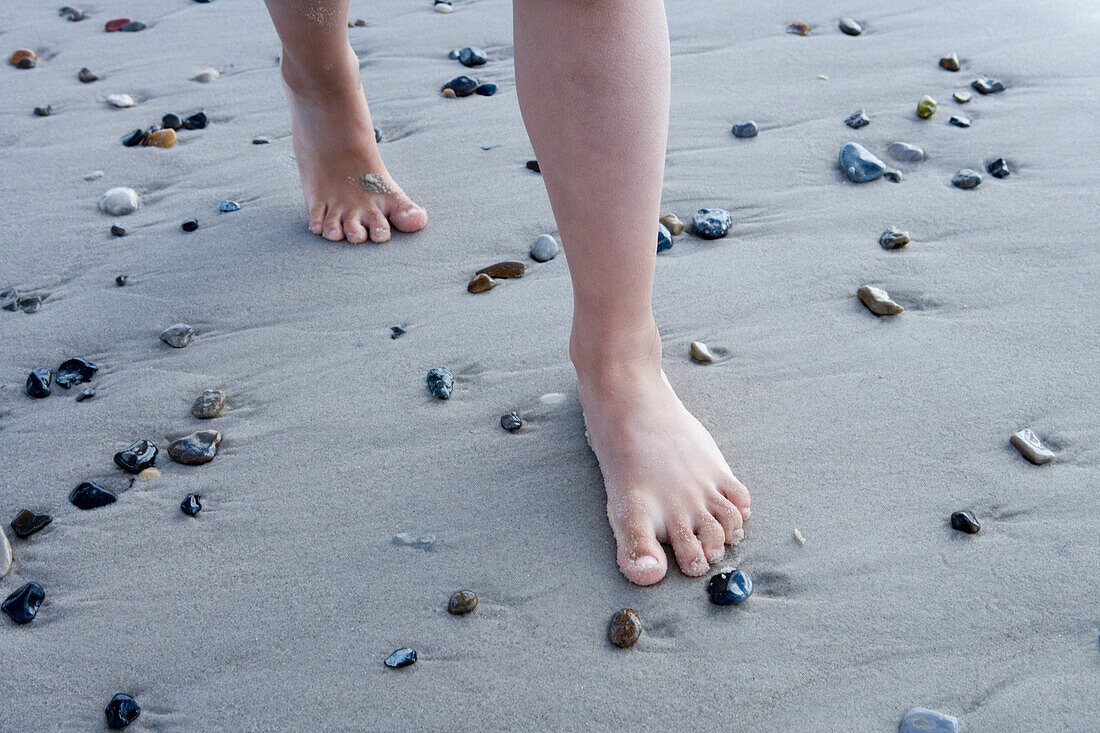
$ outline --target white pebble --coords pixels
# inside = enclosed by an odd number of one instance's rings
[[[689,350],[691,355],[697,362],[704,363],[712,363],[717,360],[705,343],[697,341],[691,342]]]
[[[793,532],[794,539],[801,545],[804,545],[806,540],[798,528],[795,528]]]
[[[0,578],[2,578],[9,572],[12,562],[12,550],[9,542],[3,529],[0,527]]]
[[[97,180],[105,175],[104,171],[100,170],[97,170],[89,174],[84,177],[84,181],[93,181]]]
[[[830,78],[829,77],[823,74],[819,74],[818,73],[817,78],[821,80],[827,80]]]
[[[134,107],[136,103],[130,95],[126,94],[112,94],[107,96],[107,102],[111,105],[118,108],[127,108]]]
[[[1054,459],[1055,454],[1044,446],[1037,435],[1031,429],[1024,429],[1012,434],[1010,441],[1025,458],[1034,464],[1039,465],[1047,463]]]
[[[220,77],[220,73],[217,69],[211,68],[206,68],[194,77],[193,80],[204,83],[212,82],[216,80]]]
[[[137,193],[133,189],[124,187],[116,187],[106,192],[99,204],[100,209],[106,213],[116,216],[122,216],[130,214],[137,210],[141,204]]]
[[[904,308],[892,300],[889,295],[885,290],[869,285],[864,285],[857,292],[860,299],[869,310],[873,313],[880,316],[889,315],[897,315],[904,311]]]
[[[538,399],[544,404],[560,404],[565,401],[566,397],[563,393],[549,393],[543,395]]]
[[[450,2],[436,2],[434,6],[435,11],[441,13],[449,13],[453,12],[453,7]]]

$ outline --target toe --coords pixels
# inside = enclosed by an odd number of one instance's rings
[[[341,222],[342,222],[341,212],[335,211],[330,209],[326,214],[323,226],[323,234],[325,238],[335,242],[344,239],[344,234]]]
[[[717,519],[709,513],[703,513],[696,521],[696,536],[702,547],[708,563],[715,563],[725,555],[725,546],[726,534],[724,529]]]
[[[367,210],[364,215],[365,221],[369,228],[371,241],[378,243],[386,242],[391,238],[391,232],[389,223],[380,210],[373,208]]]
[[[427,215],[423,209],[407,199],[403,199],[389,212],[388,217],[394,227],[403,232],[414,232],[424,227],[427,221]]]
[[[750,515],[750,498],[749,493],[745,486],[730,473],[725,478],[719,485],[719,489],[725,498],[738,508],[741,514],[743,519],[747,520]]]
[[[684,574],[690,576],[699,576],[707,572],[709,565],[700,542],[696,536],[689,521],[685,518],[673,522],[669,531],[669,540],[672,545],[679,567]]]
[[[743,518],[739,509],[722,495],[716,493],[708,503],[708,510],[721,526],[724,533],[724,540],[726,544],[735,545],[743,536],[742,528]]]
[[[348,215],[343,222],[343,227],[347,240],[352,243],[361,243],[366,241],[367,237],[367,230],[364,226],[362,221],[364,217],[362,212],[355,211]]]
[[[322,234],[326,212],[326,208],[325,204],[321,203],[310,206],[309,221],[309,228],[311,232],[318,235]]]
[[[640,503],[628,505],[619,505],[609,499],[608,506],[608,516],[618,546],[617,559],[620,570],[626,578],[637,585],[650,585],[657,582],[665,575],[667,568],[665,554],[657,541],[653,521]]]

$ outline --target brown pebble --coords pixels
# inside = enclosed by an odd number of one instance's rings
[[[948,56],[940,58],[939,63],[941,68],[951,71],[959,71],[960,65],[957,54],[952,53]]]
[[[175,131],[171,129],[158,129],[150,132],[147,138],[146,144],[152,146],[165,148],[169,148],[175,145],[177,141],[177,136]]]
[[[673,213],[669,213],[660,217],[659,221],[668,229],[673,236],[681,234],[684,230],[684,223]]]
[[[449,98],[456,98],[457,96],[453,89],[447,88],[442,90],[442,96]]]
[[[971,93],[965,92],[955,92],[953,96],[956,102],[961,104],[965,104],[971,101],[972,97]]]
[[[620,648],[627,648],[632,646],[639,640],[642,630],[641,621],[636,611],[632,609],[622,609],[613,616],[609,626],[608,635],[611,642]]]
[[[478,275],[485,274],[491,277],[501,279],[519,278],[523,276],[526,270],[524,263],[516,261],[503,261],[483,268],[477,271]]]
[[[497,285],[497,281],[487,274],[482,273],[475,276],[469,283],[467,288],[470,293],[480,293],[491,289]]]
[[[52,105],[47,105],[44,107],[35,107],[33,111],[35,115],[43,117],[48,116],[52,114]]]
[[[467,590],[460,590],[452,595],[449,600],[447,609],[450,614],[455,615],[464,615],[474,611],[478,603],[478,597],[473,591]]]
[[[806,36],[811,32],[811,27],[805,22],[798,21],[790,24],[787,28],[788,33],[796,34],[802,36]]]
[[[10,64],[17,67],[22,59],[30,59],[33,61],[37,61],[37,55],[33,50],[27,49],[18,49],[12,53],[9,60]]]

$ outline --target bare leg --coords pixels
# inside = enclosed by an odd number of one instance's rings
[[[360,81],[358,61],[347,39],[347,19],[349,0],[265,0],[283,46],[281,66],[285,89],[291,109],[294,149],[310,219],[310,230],[336,242],[346,237],[349,242],[386,241],[390,238],[390,224],[404,232],[416,231],[426,225],[426,212],[411,201],[393,180],[382,161],[375,139],[372,120]]]
[[[676,397],[661,368],[661,344],[650,304],[668,119],[670,64],[668,35],[662,0],[514,0],[515,63],[520,107],[543,176],[569,262],[574,294],[574,315],[570,348],[592,447],[598,459],[605,483],[609,519],[618,544],[618,565],[629,580],[645,586],[663,578],[667,563],[658,542],[670,542],[682,572],[701,576],[741,535],[742,519],[749,517],[749,493],[736,479],[712,438]]]

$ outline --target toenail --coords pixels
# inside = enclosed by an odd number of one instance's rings
[[[635,567],[639,569],[650,569],[658,567],[659,563],[655,557],[649,556],[642,556],[635,559],[634,562]]]
[[[725,552],[724,548],[713,550],[708,556],[709,563],[714,563],[723,558]]]
[[[701,572],[710,567],[705,557],[698,557],[690,563],[689,567],[692,572]]]
[[[750,517],[751,513],[751,508],[747,506],[741,510],[742,514],[744,520],[746,520]]]
[[[737,529],[732,532],[732,537],[730,545],[735,545],[741,541],[744,538],[745,534],[743,529]]]

